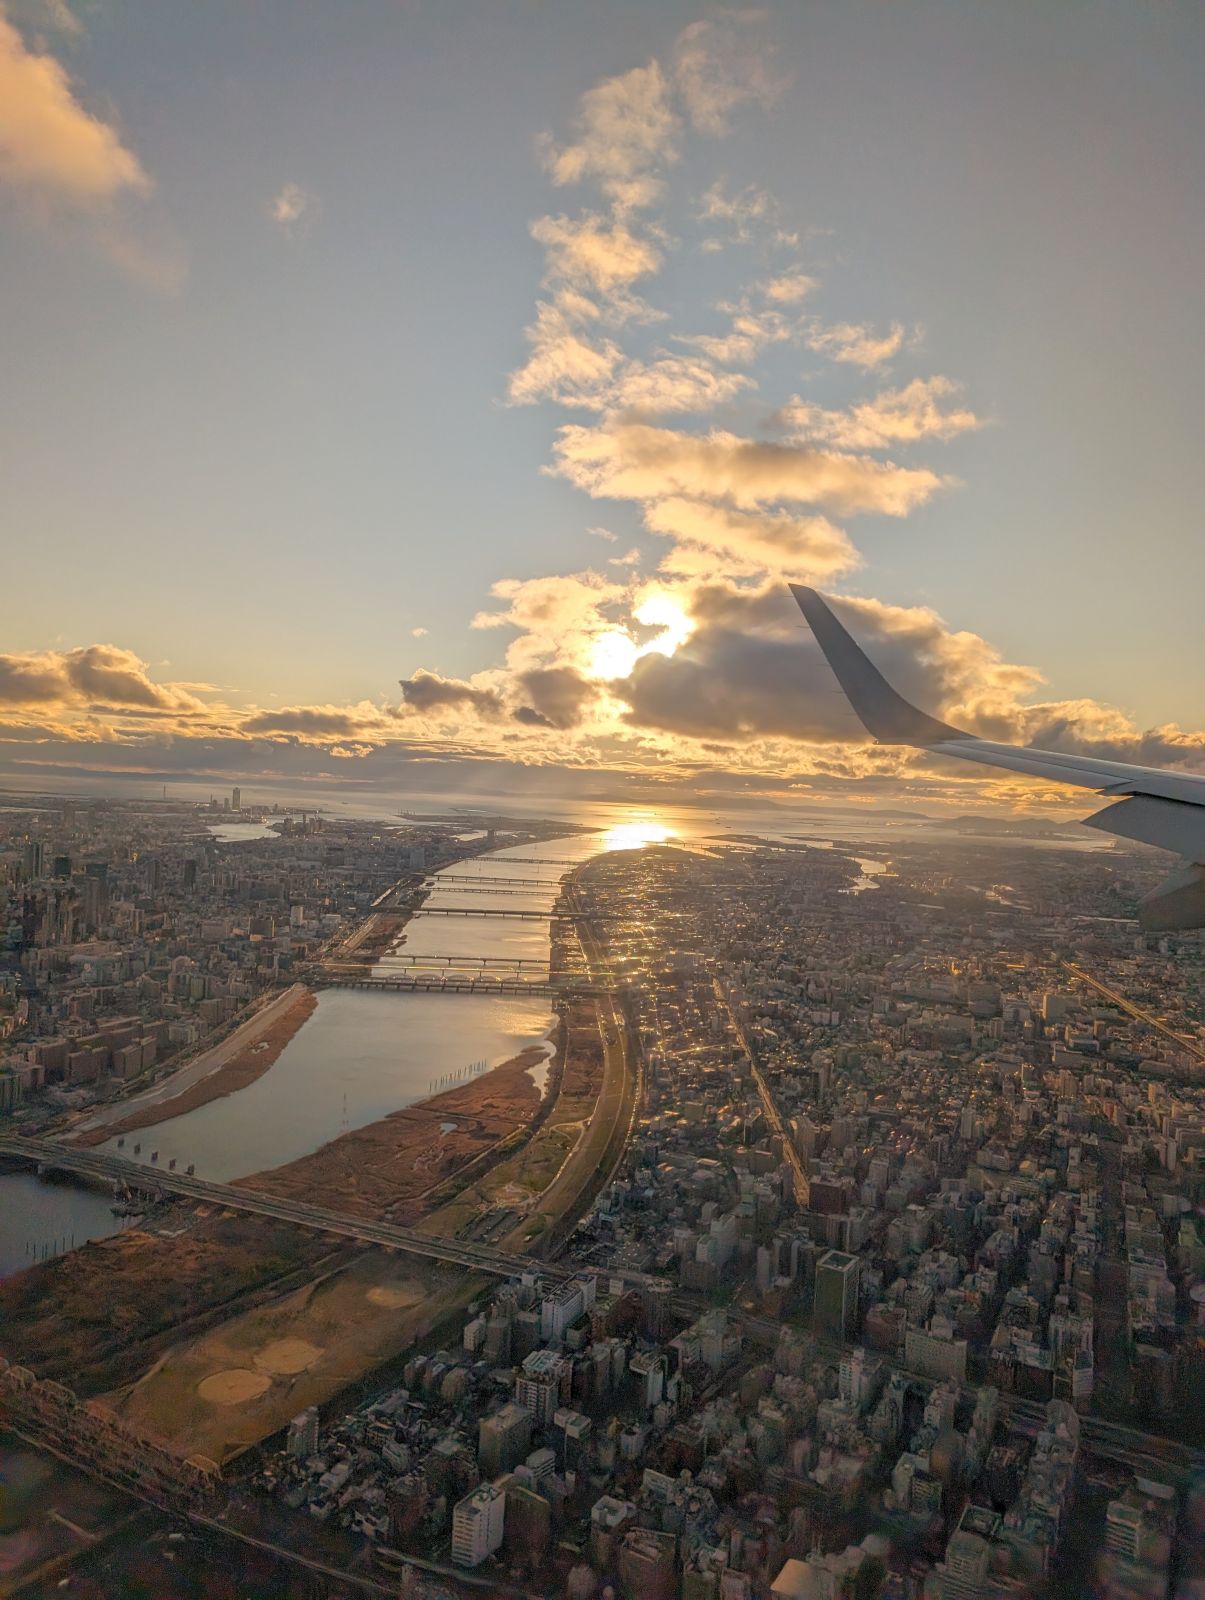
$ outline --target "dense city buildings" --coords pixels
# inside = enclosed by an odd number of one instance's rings
[[[1205,1362],[1205,1059],[1199,935],[1144,937],[1126,917],[1128,898],[1150,870],[1144,857],[951,837],[824,849],[740,839],[604,854],[566,874],[558,906],[556,1006],[591,1008],[603,1059],[622,1059],[637,1091],[623,1139],[607,1144],[563,1229],[524,1229],[538,1191],[465,1189],[450,1216],[460,1241],[524,1240],[524,1252],[462,1278],[463,1292],[399,1360],[264,1440],[229,1515],[235,1527],[426,1594],[456,1593],[461,1573],[516,1594],[715,1600],[803,1597],[1190,1596],[1200,1593]],[[149,1028],[156,1003],[201,1026],[201,994],[170,989],[172,947],[198,918],[228,918],[223,939],[189,947],[190,974],[243,976],[248,998],[292,982],[410,871],[411,838],[322,823],[264,845],[157,844],[167,889],[130,898],[131,821],[105,821],[110,943],[118,904],[143,910],[135,960],[102,985],[34,940],[12,951],[10,1058],[27,1077],[9,1120],[42,1127],[84,1095],[114,1091],[123,1017]],[[306,908],[301,926],[251,942],[241,907],[274,917],[285,903]],[[49,1088],[31,1075],[42,1041],[70,1044]],[[25,846],[9,851],[12,893],[39,898]],[[75,1054],[108,1048],[82,1089],[69,1076]],[[564,1067],[549,1076],[549,1117],[567,1090]],[[435,831],[421,845],[428,864],[453,846]],[[169,962],[163,994],[137,987]],[[72,846],[52,829],[43,860]],[[187,892],[179,864],[202,863]]]

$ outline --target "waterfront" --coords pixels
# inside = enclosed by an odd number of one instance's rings
[[[11,1173],[0,1177],[0,1279],[20,1271],[46,1257],[55,1255],[89,1240],[105,1237],[120,1230],[123,1221],[113,1215],[109,1196],[67,1183],[46,1183],[32,1173]]]
[[[226,1182],[295,1160],[342,1133],[363,1127],[428,1096],[441,1079],[466,1071],[482,1060],[494,1067],[547,1038],[551,1023],[547,1002],[522,998],[460,997],[327,990],[320,993],[316,1011],[264,1076],[240,1091],[125,1137],[119,1152],[144,1162],[157,1150],[160,1164],[195,1165],[197,1175]],[[99,1147],[117,1153],[116,1138]]]
[[[194,1165],[199,1175],[228,1181],[305,1156],[326,1142],[414,1103],[482,1061],[493,1067],[548,1037],[552,1020],[548,1002],[518,997],[383,994],[329,990],[320,993],[318,1008],[261,1080],[225,1098],[125,1137],[122,1153],[146,1161],[157,1150],[160,1164]],[[554,809],[579,826],[595,823],[597,831],[501,849],[456,864],[433,876],[426,906],[460,905],[477,909],[550,911],[568,865],[601,853],[664,843],[699,848],[735,835],[820,848],[873,841],[883,844],[921,827],[905,820],[832,814],[828,834],[820,834],[818,813],[806,816],[818,831],[804,839],[797,820],[779,806],[724,813],[696,809],[568,805]],[[113,1231],[114,1222],[102,1198],[24,1177],[0,1179],[0,1271],[20,1270],[34,1250],[65,1248],[71,1240]],[[492,961],[535,962],[530,975],[539,975],[549,958],[547,922],[418,914],[406,927],[396,948],[380,958],[373,970],[382,974],[404,966],[393,955],[419,959],[487,957]],[[863,872],[854,892],[870,888],[886,862],[856,855]],[[1047,841],[987,840],[982,848],[1047,846]],[[276,835],[261,824],[216,824],[218,828],[251,827],[259,838]],[[496,878],[523,879],[523,883],[490,884]]]

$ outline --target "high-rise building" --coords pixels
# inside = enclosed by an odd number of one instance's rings
[[[479,1426],[478,1463],[483,1475],[492,1479],[511,1469],[524,1459],[530,1447],[534,1415],[527,1408],[514,1402],[508,1402],[495,1413],[482,1419]]]
[[[241,789],[235,785],[232,790],[231,809],[236,812],[241,811]]]
[[[24,861],[24,870],[26,878],[32,880],[42,877],[44,862],[44,843],[39,840],[31,840],[26,842],[23,853]]]
[[[830,1249],[818,1262],[816,1274],[813,1325],[817,1336],[835,1343],[842,1342],[854,1333],[857,1321],[859,1273],[859,1258],[840,1251]]]
[[[319,1434],[319,1415],[317,1407],[311,1406],[294,1417],[289,1425],[286,1448],[288,1455],[301,1458],[307,1458],[315,1454],[317,1450]]]
[[[515,1398],[519,1405],[531,1412],[541,1426],[548,1424],[557,1410],[569,1399],[571,1372],[570,1363],[557,1353],[547,1349],[539,1349],[532,1352],[524,1359],[516,1381]]]
[[[618,1551],[617,1565],[621,1585],[626,1593],[641,1596],[643,1600],[672,1600],[677,1591],[675,1560],[677,1539],[675,1534],[637,1527],[627,1532]]]
[[[481,1485],[456,1504],[453,1514],[452,1560],[460,1566],[477,1567],[501,1546],[504,1531],[506,1502],[504,1492],[494,1484],[486,1483]]]
[[[943,1600],[980,1600],[989,1593],[988,1586],[991,1548],[987,1541],[976,1534],[959,1530],[952,1535],[947,1546],[945,1563],[936,1569],[940,1579],[940,1594]]]
[[[934,1379],[953,1378],[961,1382],[966,1380],[968,1353],[968,1341],[954,1338],[954,1329],[947,1319],[933,1317],[929,1330],[909,1326],[905,1336],[905,1364],[908,1369]]]

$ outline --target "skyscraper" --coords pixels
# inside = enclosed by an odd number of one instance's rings
[[[853,1334],[856,1326],[858,1303],[859,1261],[857,1257],[835,1250],[828,1250],[817,1266],[813,1320],[814,1330],[818,1337],[834,1342],[842,1342]]]
[[[496,1485],[487,1483],[481,1485],[457,1504],[453,1512],[452,1559],[458,1565],[476,1567],[499,1548],[502,1542],[505,1517],[505,1495]]]

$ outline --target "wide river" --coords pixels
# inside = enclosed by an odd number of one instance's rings
[[[528,998],[324,990],[315,1011],[264,1076],[241,1091],[102,1146],[147,1164],[157,1151],[159,1167],[193,1165],[198,1175],[225,1182],[299,1158],[346,1131],[369,1124],[436,1091],[446,1084],[505,1061],[532,1044],[547,1045],[553,1017],[547,1001]],[[382,957],[376,971],[406,970],[414,960],[455,970],[480,970],[477,958],[522,965],[523,975],[535,977],[545,970],[550,948],[548,921],[431,915],[440,906],[549,912],[568,868],[595,854],[669,841],[687,844],[728,833],[826,844],[836,839],[883,839],[912,830],[843,814],[794,818],[783,809],[723,814],[684,809],[654,813],[608,807],[574,808],[574,821],[599,821],[598,831],[494,851],[434,874],[424,912],[411,919],[396,950]],[[106,1197],[21,1176],[0,1176],[0,1277],[88,1238],[117,1230]],[[865,858],[859,889],[869,888],[884,863]],[[244,823],[221,826],[226,837],[247,837]],[[271,831],[251,824],[260,838]],[[547,1068],[535,1068],[540,1083]]]

